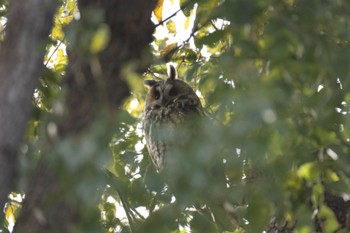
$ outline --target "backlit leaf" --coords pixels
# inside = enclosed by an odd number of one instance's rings
[[[94,35],[91,42],[90,47],[90,51],[93,53],[98,53],[104,49],[105,49],[109,41],[110,33],[109,28],[105,25],[101,25]]]
[[[317,180],[320,176],[320,172],[317,167],[317,164],[310,162],[311,163],[306,163],[300,166],[300,167],[297,172],[298,176],[307,180],[311,182],[313,182]]]
[[[162,16],[163,6],[164,0],[158,0],[157,3],[157,4],[153,12],[159,23],[162,21]]]
[[[173,20],[169,20],[168,22],[167,20],[166,26],[169,31],[169,33],[177,34],[176,33],[176,25]]]

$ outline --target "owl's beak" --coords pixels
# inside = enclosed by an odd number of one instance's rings
[[[168,105],[167,104],[170,102],[167,100],[167,98],[160,97],[160,99],[158,99],[156,106],[155,104],[156,108],[164,107]]]
[[[168,101],[167,100],[166,98],[162,97],[160,101],[162,106],[166,106]]]

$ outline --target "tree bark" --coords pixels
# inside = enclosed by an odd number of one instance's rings
[[[79,2],[79,8],[81,12],[81,16],[80,25],[86,30],[90,30],[94,27],[88,19],[91,15],[100,11],[104,12],[105,22],[108,26],[110,31],[110,42],[107,47],[98,56],[98,60],[96,63],[87,53],[86,48],[74,49],[69,52],[69,64],[67,68],[67,74],[65,78],[65,85],[68,89],[68,97],[66,103],[68,113],[64,123],[61,128],[61,134],[68,134],[75,133],[89,125],[94,118],[101,104],[106,104],[109,109],[117,109],[125,97],[129,95],[128,87],[121,73],[123,65],[133,62],[137,70],[145,69],[146,62],[144,60],[145,49],[152,40],[154,26],[150,19],[155,2],[151,0],[143,1],[142,0],[132,1],[85,0]],[[79,34],[75,40],[73,46],[78,48],[84,34]]]
[[[14,190],[17,179],[17,153],[22,141],[25,130],[32,111],[32,97],[35,89],[38,83],[38,80],[43,68],[43,59],[45,52],[45,48],[52,24],[55,7],[52,0],[28,0],[24,1],[10,1],[10,6],[7,24],[5,32],[5,38],[1,45],[0,56],[0,147],[0,209],[2,209],[7,200],[9,193]]]
[[[150,20],[151,14],[156,2],[152,0],[136,0],[128,2],[124,0],[84,0],[78,2],[81,18],[76,26],[80,28],[74,40],[70,41],[68,48],[69,62],[63,82],[63,88],[66,92],[65,110],[66,114],[62,118],[58,127],[60,140],[81,141],[82,136],[93,133],[91,126],[100,121],[101,113],[112,116],[120,106],[122,102],[129,94],[129,90],[122,74],[122,68],[127,64],[132,62],[138,70],[146,69],[143,55],[152,38],[154,26]],[[27,197],[16,225],[15,232],[39,233],[44,232],[98,232],[98,229],[85,229],[82,223],[91,222],[86,214],[89,210],[82,208],[85,204],[76,194],[69,189],[69,181],[59,178],[64,168],[57,169],[46,161],[43,161],[38,170],[38,174],[26,192]],[[97,55],[92,54],[81,43],[86,37],[85,31],[95,30],[102,23],[110,28],[110,39],[107,47]],[[97,25],[91,22],[91,16],[102,12],[104,20]],[[115,120],[113,117],[106,117],[108,125],[112,125]],[[102,146],[108,150],[110,139],[103,142]],[[43,222],[36,216],[38,210],[45,218]],[[95,202],[94,198],[99,196],[91,192],[91,202]],[[99,224],[99,216],[94,217],[95,226]],[[75,179],[79,170],[70,176]],[[51,150],[55,150],[60,142],[56,143]],[[96,205],[92,207],[97,211]],[[95,154],[97,159],[99,154]]]

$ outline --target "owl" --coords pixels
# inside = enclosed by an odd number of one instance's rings
[[[176,188],[173,189],[175,197],[177,195],[176,190],[182,190],[185,186],[188,193],[192,192],[193,196],[201,196],[205,195],[212,199],[209,208],[209,204],[203,205],[197,202],[194,207],[202,213],[210,213],[210,217],[214,216],[211,208],[215,209],[220,218],[225,215],[224,222],[228,219],[236,224],[236,215],[231,204],[226,201],[225,193],[226,187],[226,178],[224,172],[224,168],[216,162],[209,164],[208,168],[201,163],[193,170],[196,174],[205,175],[204,183],[204,187],[215,187],[216,191],[220,187],[221,192],[213,194],[211,188],[198,189],[199,185],[193,188],[194,181],[199,176],[192,176],[192,170],[185,170],[189,167],[183,169],[187,172],[183,178],[183,172],[179,174],[178,170],[179,166],[174,166],[183,164],[181,159],[186,159],[187,154],[180,158],[181,162],[177,163],[173,156],[180,156],[183,154],[174,153],[179,146],[180,148],[188,142],[195,143],[191,139],[199,134],[205,134],[210,133],[200,124],[201,120],[208,119],[201,104],[200,100],[192,88],[187,84],[177,78],[176,70],[173,66],[169,66],[169,77],[165,80],[158,81],[152,80],[145,80],[145,85],[149,87],[144,110],[144,131],[147,148],[151,159],[157,171],[166,175],[169,186]],[[206,186],[209,182],[213,186]],[[175,179],[172,175],[177,176]],[[198,179],[195,183],[198,184]]]
[[[147,148],[152,161],[158,172],[162,172],[167,163],[167,157],[170,156],[170,149],[172,144],[177,141],[182,139],[175,138],[174,130],[186,124],[194,118],[194,117],[203,115],[203,109],[200,100],[192,88],[187,84],[177,78],[177,73],[174,66],[170,65],[168,79],[159,81],[151,80],[145,80],[145,85],[149,88],[145,103],[144,116],[144,129]]]

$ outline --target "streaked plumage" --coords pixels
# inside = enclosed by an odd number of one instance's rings
[[[190,86],[181,80],[176,79],[176,71],[174,67],[170,65],[170,72],[169,77],[165,80],[158,81],[152,80],[145,80],[145,83],[149,88],[146,100],[144,116],[144,128],[147,147],[152,160],[156,168],[159,172],[163,170],[166,165],[167,156],[169,156],[169,147],[175,141],[181,139],[175,139],[174,133],[175,129],[183,125],[195,115],[200,115],[204,112],[202,106],[198,97]]]

